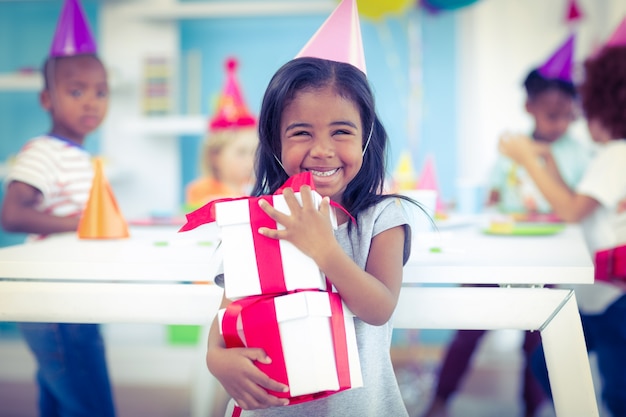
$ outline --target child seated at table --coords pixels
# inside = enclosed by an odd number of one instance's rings
[[[550,151],[554,155],[553,164],[546,164],[546,168],[562,171],[565,183],[573,187],[580,181],[590,157],[590,147],[569,135],[568,130],[578,111],[577,92],[571,74],[574,38],[570,37],[544,64],[530,71],[524,81],[526,96],[525,110],[532,118],[534,126],[530,136],[524,136],[536,147]],[[546,215],[552,211],[550,205],[535,188],[523,167],[507,157],[501,156],[495,163],[490,176],[490,189],[487,205],[496,205],[499,211],[513,215],[518,219],[553,219]],[[471,358],[486,330],[458,330],[449,345],[440,369],[435,396],[423,417],[436,417],[445,416],[448,401],[457,389],[470,364]],[[531,354],[540,343],[540,333],[525,331],[522,348],[527,363],[523,371],[522,393],[525,416],[531,417],[546,399],[530,370],[529,359]]]
[[[77,231],[80,217],[88,200],[94,172],[91,157],[83,147],[87,135],[99,126],[107,113],[109,96],[106,70],[96,54],[96,46],[88,30],[84,32],[86,22],[77,0],[67,0],[64,6],[64,15],[68,8],[76,21],[74,27],[64,28],[60,19],[50,54],[43,66],[44,88],[40,95],[40,104],[50,114],[52,125],[48,133],[32,139],[19,152],[5,179],[6,192],[1,211],[2,226],[6,231],[30,234],[29,239],[42,239],[51,234]],[[115,413],[103,342],[98,324],[46,323],[20,323],[19,327],[37,362],[37,381],[39,388],[39,412],[41,416],[68,416],[113,417]],[[68,40],[62,36],[69,33]]]
[[[591,157],[591,146],[586,142],[571,135],[569,129],[577,114],[579,105],[576,88],[572,80],[571,70],[574,39],[572,35],[544,65],[530,71],[524,82],[526,94],[525,110],[531,117],[534,125],[532,132],[528,137],[536,146],[550,151],[554,158],[549,161],[543,161],[550,170],[558,170],[567,185],[572,188],[579,182]],[[516,220],[549,219],[557,220],[547,214],[552,212],[550,205],[537,189],[523,167],[503,155],[496,160],[490,175],[489,194],[487,204],[496,206],[499,211],[512,215]],[[558,58],[566,58],[560,62]]]
[[[601,250],[613,248],[626,242],[626,213],[619,210],[626,193],[626,118],[623,113],[626,108],[626,39],[618,30],[601,51],[585,62],[585,79],[581,86],[582,104],[591,136],[599,146],[599,150],[587,168],[580,183],[574,188],[568,186],[538,161],[538,156],[544,159],[555,158],[549,150],[535,146],[527,137],[508,137],[500,141],[500,151],[523,166],[559,217],[568,222],[581,222],[585,233],[587,245],[592,255]],[[588,350],[596,352],[599,372],[602,378],[602,399],[612,416],[626,416],[626,308],[626,296],[624,287],[614,282],[597,281],[592,285],[580,285],[575,288]],[[533,358],[533,366],[546,392],[550,392],[542,349],[538,349]],[[626,18],[620,27],[626,30]]]

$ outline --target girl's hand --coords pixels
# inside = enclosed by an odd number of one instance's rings
[[[290,211],[289,215],[280,212],[264,200],[259,200],[259,205],[271,218],[284,227],[284,229],[272,229],[265,227],[259,228],[259,233],[267,237],[275,239],[283,239],[290,242],[305,254],[316,260],[326,252],[335,240],[330,219],[330,202],[328,196],[323,199],[318,210],[314,205],[312,192],[309,186],[300,187],[302,205],[298,202],[292,189],[287,187],[283,192],[284,197]]]
[[[525,162],[541,153],[541,148],[537,147],[533,140],[524,135],[504,135],[499,139],[498,148],[500,152],[511,159],[515,162],[521,165],[525,165]]]
[[[232,348],[214,347],[207,351],[206,360],[208,368],[213,375],[217,378],[224,388],[240,407],[245,410],[260,409],[288,405],[289,401],[269,394],[265,389],[279,392],[288,392],[287,386],[270,378],[255,365],[255,361],[266,364],[272,363],[270,359],[262,349],[250,348]]]

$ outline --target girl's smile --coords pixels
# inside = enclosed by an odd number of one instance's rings
[[[281,124],[281,142],[282,148],[281,161],[287,174],[291,176],[307,170],[312,173],[316,188],[321,195],[330,197],[337,202],[341,202],[341,197],[348,183],[357,175],[362,165],[362,147],[363,139],[361,118],[358,109],[351,100],[338,94],[330,85],[319,89],[309,89],[299,92],[284,109]]]

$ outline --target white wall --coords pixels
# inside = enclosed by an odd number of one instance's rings
[[[100,17],[102,38],[100,47],[103,58],[110,70],[123,86],[112,93],[108,116],[103,126],[102,153],[116,173],[115,180],[109,178],[124,216],[128,219],[146,216],[153,212],[163,212],[176,213],[179,208],[180,180],[180,162],[177,138],[170,135],[151,135],[130,127],[141,117],[142,86],[144,58],[148,56],[168,56],[173,64],[172,71],[176,71],[179,49],[177,20],[148,20],[128,10],[138,11],[137,4],[149,10],[158,3],[166,3],[175,0],[135,0],[124,2],[103,2]],[[176,73],[172,73],[172,80],[177,81]],[[172,97],[178,96],[173,92]]]
[[[459,11],[458,49],[460,70],[458,83],[459,89],[458,118],[459,142],[457,150],[460,177],[477,182],[483,181],[495,157],[498,136],[505,130],[528,132],[532,126],[532,122],[524,111],[524,93],[522,82],[530,69],[543,63],[566,38],[572,28],[577,32],[575,58],[580,63],[592,50],[594,46],[606,39],[626,14],[626,0],[578,0],[585,17],[573,28],[565,25],[565,14],[566,0],[481,0],[472,6]],[[587,140],[587,133],[584,121],[580,120],[573,129],[575,133]]]

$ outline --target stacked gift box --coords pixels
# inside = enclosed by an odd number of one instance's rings
[[[599,251],[595,255],[595,281],[608,281],[619,280],[626,281],[626,245],[621,245],[616,247]]]
[[[215,221],[220,229],[223,258],[225,296],[234,302],[218,313],[220,330],[228,348],[237,347],[263,348],[272,360],[271,364],[256,364],[260,369],[272,378],[288,386],[289,392],[271,392],[276,396],[290,399],[290,404],[317,399],[343,390],[363,386],[353,316],[313,260],[287,241],[268,238],[259,234],[258,229],[263,226],[275,229],[281,227],[258,206],[259,199],[264,199],[279,211],[289,214],[289,209],[280,189],[276,195],[214,201],[200,209],[200,213],[207,213],[209,220],[195,220],[203,215],[195,212],[188,216],[187,230],[207,221]],[[300,201],[299,184],[313,185],[309,172],[292,177],[285,185],[294,188],[296,198]],[[313,190],[314,203],[318,208],[323,198]],[[331,222],[336,228],[336,219],[331,209]]]

